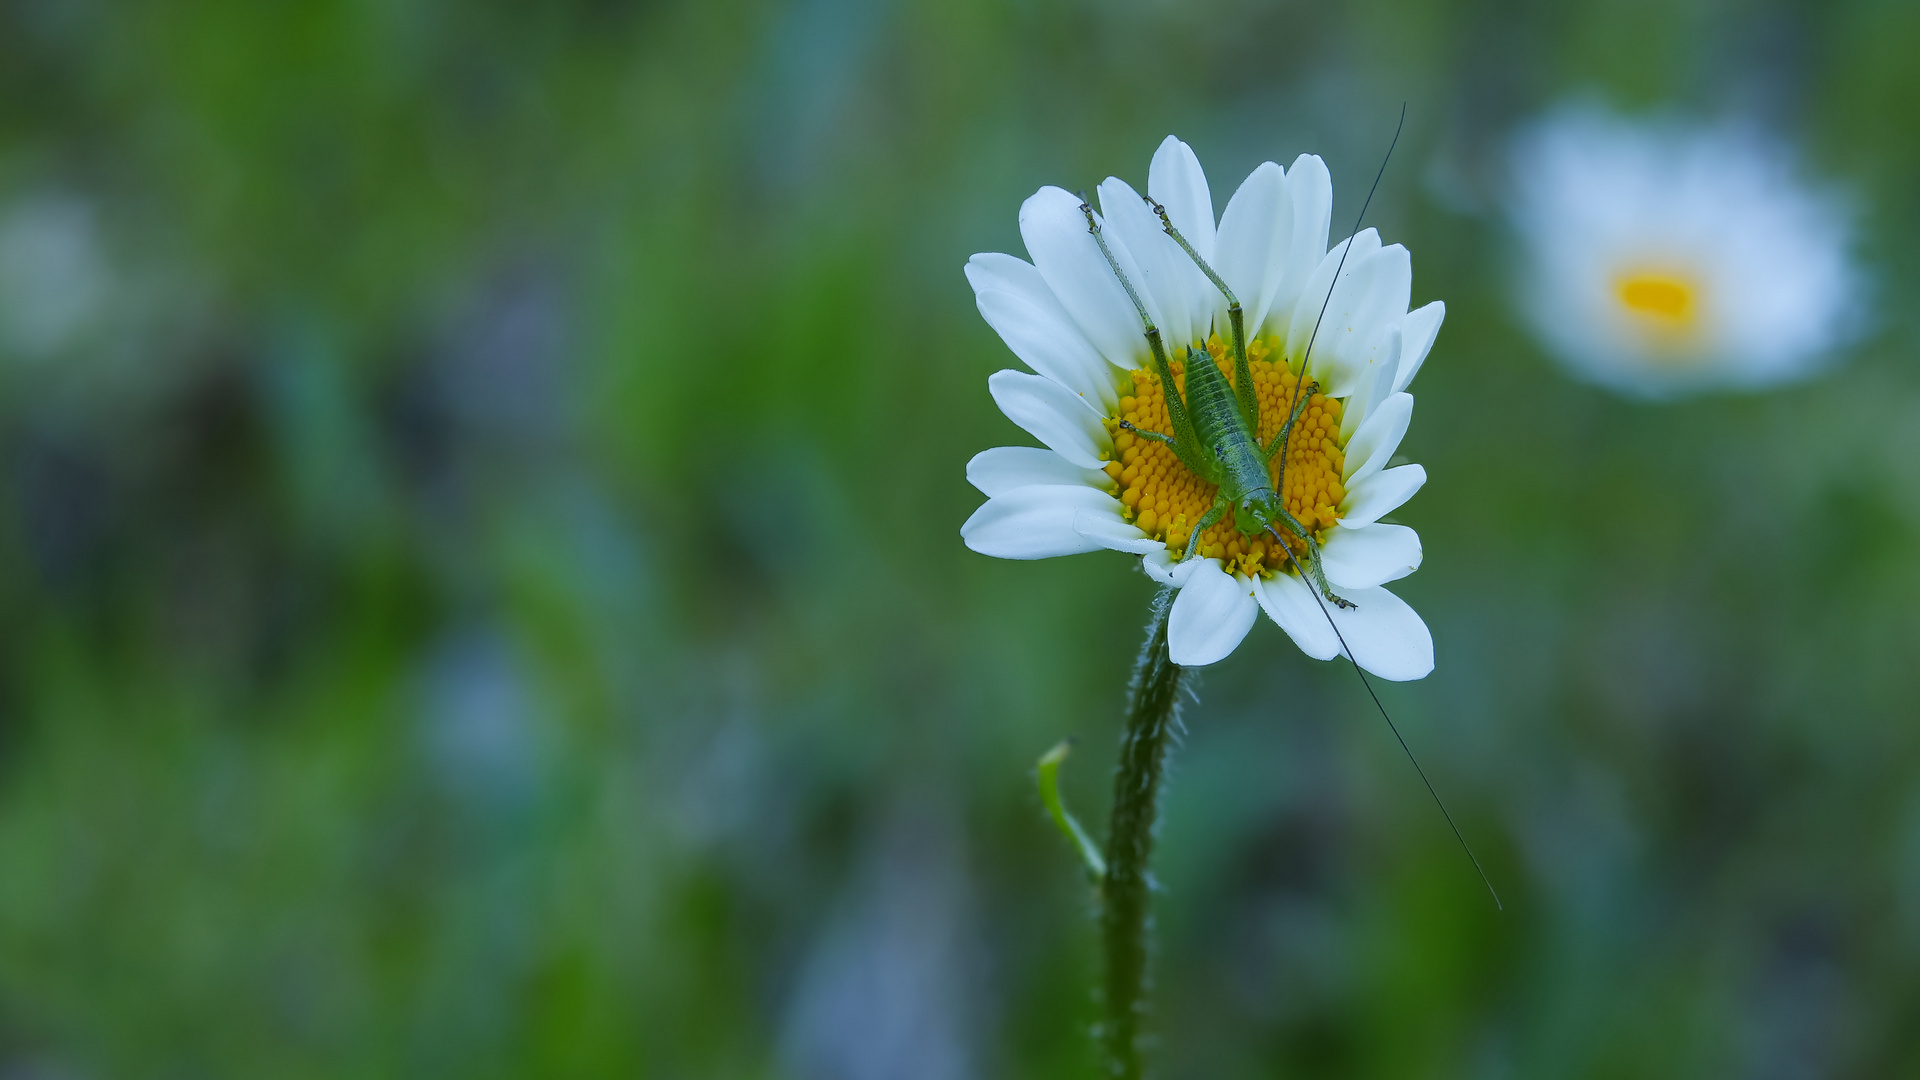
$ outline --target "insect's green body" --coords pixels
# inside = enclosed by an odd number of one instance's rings
[[[1231,385],[1206,353],[1191,348],[1186,359],[1185,406],[1194,429],[1196,449],[1189,467],[1218,487],[1217,504],[1251,516],[1257,524],[1241,531],[1255,535],[1270,524],[1285,524],[1296,529],[1282,507],[1268,470],[1267,458],[1257,444],[1258,413],[1249,418],[1242,410]]]
[[[1259,442],[1260,411],[1246,352],[1241,305],[1228,287],[1176,230],[1162,207],[1152,203],[1166,229],[1228,300],[1235,376],[1232,384],[1206,351],[1189,346],[1185,360],[1185,395],[1179,392],[1160,334],[1109,250],[1089,206],[1082,204],[1092,233],[1141,316],[1174,431],[1172,437],[1127,426],[1137,436],[1166,443],[1184,466],[1217,489],[1214,503],[1191,531],[1184,557],[1191,557],[1201,534],[1230,512],[1239,531],[1249,536],[1269,533],[1292,553],[1290,536],[1304,545],[1307,555],[1305,571],[1328,600],[1344,608],[1354,605],[1333,593],[1325,579],[1317,538],[1286,510],[1267,464],[1285,449],[1293,427],[1314,391],[1304,372],[1291,411],[1272,442],[1263,448]]]

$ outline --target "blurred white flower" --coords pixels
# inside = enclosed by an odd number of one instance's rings
[[[1242,301],[1262,444],[1276,438],[1303,381],[1318,384],[1286,446],[1268,467],[1290,513],[1321,547],[1327,581],[1356,607],[1322,606],[1275,539],[1241,534],[1232,515],[1202,531],[1193,558],[1181,558],[1216,493],[1166,446],[1124,429],[1171,433],[1167,399],[1136,310],[1090,232],[1079,198],[1057,187],[1044,187],[1022,205],[1019,224],[1032,264],[1006,254],[976,254],[965,267],[981,313],[1014,353],[1039,374],[998,371],[988,385],[1001,410],[1048,448],[999,447],[969,461],[966,476],[989,499],[961,528],[969,548],[1001,558],[1036,559],[1109,548],[1139,555],[1149,576],[1179,588],[1168,621],[1169,655],[1180,665],[1208,665],[1229,655],[1264,610],[1309,656],[1328,660],[1341,653],[1333,619],[1360,666],[1390,680],[1420,679],[1433,668],[1432,639],[1418,614],[1382,586],[1417,570],[1423,553],[1413,529],[1380,521],[1419,490],[1427,475],[1417,463],[1388,467],[1408,427],[1414,399],[1404,390],[1422,365],[1445,314],[1439,302],[1408,312],[1411,272],[1409,253],[1368,229],[1328,251],[1332,183],[1320,158],[1302,154],[1289,170],[1263,162],[1235,192],[1217,226],[1206,177],[1189,146],[1170,136],[1152,159],[1147,191]],[[1129,184],[1111,177],[1099,187],[1103,234],[1176,357],[1192,344],[1229,368],[1221,337],[1229,333],[1226,303]],[[1324,304],[1326,319],[1308,362],[1304,354]],[[1306,539],[1289,537],[1300,559],[1307,558]]]
[[[1861,280],[1848,260],[1848,222],[1840,201],[1797,180],[1787,152],[1746,129],[1628,120],[1592,105],[1563,107],[1520,133],[1511,149],[1515,196],[1510,213],[1527,255],[1518,291],[1523,312],[1555,355],[1580,377],[1629,395],[1658,398],[1713,388],[1758,388],[1808,375],[1851,337],[1859,323]]]

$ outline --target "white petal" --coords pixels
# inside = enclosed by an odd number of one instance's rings
[[[1405,503],[1424,484],[1426,477],[1424,467],[1418,464],[1409,464],[1382,471],[1349,488],[1340,507],[1341,523],[1344,527],[1358,529],[1372,524]]]
[[[995,252],[975,253],[963,267],[963,271],[976,292],[989,289],[995,289],[1017,293],[1031,293],[1035,301],[1057,305],[1057,301],[1037,269],[1032,264],[1013,255]]]
[[[1445,302],[1435,301],[1406,315],[1402,323],[1403,339],[1399,364],[1392,388],[1395,393],[1405,390],[1423,364],[1445,317]]]
[[[1112,364],[1131,370],[1149,353],[1138,316],[1089,231],[1078,197],[1051,185],[1042,189],[1023,203],[1020,214],[1021,235],[1035,266],[1058,301],[1096,350]]]
[[[1194,298],[1200,294],[1192,279],[1202,276],[1191,260],[1165,232],[1158,219],[1138,193],[1124,181],[1110,176],[1098,189],[1107,240],[1163,336],[1171,356],[1183,355],[1183,347],[1195,340]]]
[[[994,497],[1021,487],[1036,485],[1058,485],[1081,486],[1104,490],[1110,481],[1103,472],[1082,467],[1067,460],[1054,451],[1036,447],[1010,446],[991,448],[976,454],[966,465],[967,481],[988,497]]]
[[[989,377],[991,395],[1007,417],[1069,461],[1089,469],[1102,466],[1101,452],[1111,453],[1111,442],[1101,422],[1101,417],[1079,397],[1060,385],[1043,377],[1005,369]]]
[[[976,303],[983,316],[1013,352],[1030,367],[1075,392],[1105,414],[1118,402],[1115,381],[1110,368],[1051,292],[1037,270],[1028,263],[1008,255],[989,253],[972,256],[965,271],[976,292]]]
[[[1394,681],[1407,681],[1421,678],[1430,673],[1434,667],[1432,638],[1423,621],[1405,602],[1383,588],[1340,590],[1340,595],[1357,606],[1352,609],[1333,608],[1332,616],[1359,666],[1378,677]]]
[[[962,539],[971,550],[991,556],[1012,559],[1038,559],[1098,550],[1105,546],[1075,530],[1073,524],[1078,514],[1108,512],[1118,521],[1121,505],[1109,495],[1093,489],[1064,486],[1028,486],[991,498],[971,515],[961,528]]]
[[[1286,176],[1288,198],[1292,204],[1291,235],[1287,237],[1284,272],[1268,304],[1268,331],[1290,341],[1293,314],[1310,278],[1320,264],[1327,250],[1330,231],[1332,194],[1330,176],[1323,161],[1316,155],[1304,154],[1295,159]]]
[[[1321,550],[1327,580],[1337,588],[1358,589],[1374,587],[1409,575],[1419,567],[1423,554],[1418,534],[1411,528],[1392,524],[1376,523],[1362,528],[1334,527]]]
[[[1283,574],[1262,580],[1262,606],[1308,656],[1325,661],[1341,654],[1340,643],[1343,639],[1360,668],[1393,682],[1423,678],[1433,667],[1431,635],[1418,615],[1403,601],[1383,588],[1339,589],[1338,594],[1356,606],[1346,610],[1316,597],[1310,586],[1293,576]]]
[[[1035,371],[1065,388],[1102,414],[1111,411],[1119,398],[1108,366],[1070,321],[1057,320],[1023,298],[998,290],[978,291],[975,302],[982,315],[1014,353]]]
[[[1205,561],[1199,558],[1175,562],[1171,553],[1162,544],[1158,550],[1145,553],[1142,558],[1142,568],[1147,575],[1157,582],[1181,587],[1194,570]]]
[[[1370,413],[1349,440],[1345,449],[1344,485],[1351,488],[1380,471],[1398,448],[1409,426],[1414,398],[1404,392],[1391,395]]]
[[[1167,216],[1199,255],[1219,274],[1215,259],[1218,253],[1213,236],[1213,195],[1206,182],[1206,173],[1188,145],[1169,135],[1154,154],[1154,161],[1146,174],[1146,192],[1167,211]],[[1178,257],[1193,270],[1186,274],[1188,314],[1195,336],[1204,336],[1209,329],[1227,333],[1227,299],[1184,250]]]
[[[1321,378],[1328,396],[1347,397],[1366,385],[1369,371],[1386,363],[1386,332],[1405,315],[1411,280],[1410,258],[1405,248],[1396,244],[1363,255],[1356,249],[1342,273],[1341,282],[1327,303],[1314,344],[1313,370]]]
[[[1407,314],[1411,285],[1411,257],[1405,247],[1395,244],[1384,247],[1369,260],[1373,278],[1343,351],[1343,360],[1358,373],[1356,387],[1367,388],[1374,377],[1378,375],[1377,392],[1368,405],[1376,404],[1391,391],[1401,354],[1402,334],[1401,324]]]
[[[1248,335],[1258,336],[1285,276],[1293,223],[1293,202],[1287,195],[1285,174],[1277,164],[1265,161],[1252,172],[1233,195],[1220,221],[1214,267],[1241,301]]]
[[[1369,364],[1361,374],[1359,383],[1341,416],[1340,437],[1344,440],[1350,440],[1357,430],[1379,407],[1390,394],[1400,360],[1403,337],[1399,323],[1395,320],[1386,327],[1383,355],[1378,364]]]
[[[1328,660],[1340,655],[1339,644],[1328,618],[1321,610],[1310,587],[1296,577],[1286,573],[1256,580],[1256,596],[1269,617],[1284,630],[1302,652],[1314,659]]]
[[[1286,341],[1286,356],[1302,357],[1311,341],[1313,349],[1312,361],[1315,372],[1321,371],[1326,355],[1315,329],[1321,324],[1323,310],[1327,327],[1340,325],[1341,313],[1350,309],[1354,275],[1380,247],[1377,231],[1370,228],[1327,251],[1306,282],[1295,303]],[[1337,269],[1341,277],[1340,289],[1331,289]]]
[[[1214,217],[1209,187],[1204,172],[1191,148],[1170,134],[1155,153],[1150,166],[1148,190],[1151,196],[1165,207],[1175,226],[1202,257],[1212,264],[1216,252]]]
[[[1169,650],[1172,661],[1183,666],[1205,666],[1225,658],[1243,640],[1256,618],[1259,610],[1251,582],[1226,573],[1216,560],[1195,560],[1201,563],[1188,577],[1176,596],[1169,618]]]
[[[1117,515],[1109,513],[1082,512],[1074,518],[1073,526],[1081,535],[1105,548],[1143,555],[1156,551],[1165,551],[1166,545],[1143,532]]]

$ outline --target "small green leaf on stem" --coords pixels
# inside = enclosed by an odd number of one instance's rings
[[[1106,863],[1099,850],[1076,819],[1065,808],[1058,791],[1057,776],[1060,766],[1070,752],[1074,739],[1067,739],[1059,743],[1039,759],[1037,770],[1038,785],[1042,800],[1057,826],[1073,845],[1081,857],[1091,877],[1097,881],[1106,875]]]

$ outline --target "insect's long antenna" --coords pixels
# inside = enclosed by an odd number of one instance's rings
[[[1343,652],[1349,660],[1380,713],[1416,770],[1462,848],[1473,864],[1496,905],[1496,910],[1505,910],[1497,893],[1473,851],[1461,832],[1434,786],[1390,716],[1331,616],[1317,590],[1308,584],[1308,591],[1312,594],[1334,632]],[[1266,530],[1274,537],[1302,580],[1306,580],[1306,574],[1290,547],[1278,531],[1269,525]]]
[[[1423,782],[1456,838],[1481,878],[1498,910],[1505,910],[1496,892],[1474,852],[1455,822],[1445,804],[1381,701],[1316,589],[1309,583],[1308,588],[1377,709]],[[1357,234],[1404,127],[1406,108],[1404,101],[1395,134],[1344,248],[1302,358],[1301,378],[1296,384],[1296,394],[1309,383],[1306,377],[1307,365],[1318,331],[1351,249],[1353,236]],[[1266,527],[1303,581],[1309,577],[1283,536],[1270,524]]]
[[[1350,253],[1353,240],[1357,233],[1392,155],[1403,128],[1407,107],[1403,100],[1402,111],[1392,140],[1347,241],[1318,315],[1302,358],[1301,382],[1296,385],[1295,394],[1304,383],[1307,367],[1319,328],[1329,305],[1332,293],[1337,287],[1347,257]]]

